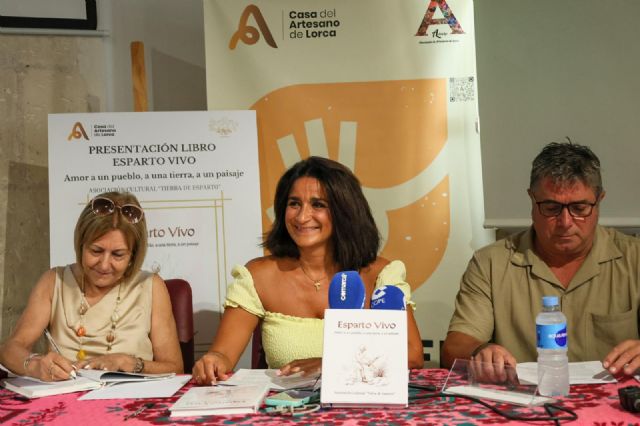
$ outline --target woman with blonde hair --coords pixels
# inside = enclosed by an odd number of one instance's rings
[[[87,368],[146,373],[182,372],[183,364],[168,292],[163,280],[157,275],[140,270],[147,250],[147,231],[144,213],[136,197],[129,193],[110,192],[96,196],[83,209],[75,227],[74,238],[76,262],[70,265],[52,268],[43,274],[32,291],[26,307],[10,337],[0,347],[0,363],[15,373],[48,381],[63,380],[75,376],[74,369]],[[49,352],[44,354],[32,352],[32,347],[45,331],[49,332],[55,344],[50,343]]]

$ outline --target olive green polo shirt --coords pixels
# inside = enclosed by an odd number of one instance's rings
[[[566,289],[533,250],[532,229],[514,235],[481,249],[474,254],[462,278],[449,330],[465,333],[484,342],[491,341],[505,347],[512,353],[518,362],[535,361],[537,356],[535,317],[541,309],[543,296],[558,296],[563,314],[567,317],[568,353],[570,361],[602,360],[614,346],[626,339],[639,339],[638,317],[640,297],[640,239],[598,225],[592,249]]]

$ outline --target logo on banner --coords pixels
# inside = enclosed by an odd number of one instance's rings
[[[92,127],[92,137],[112,137],[116,136],[117,130],[115,124],[111,123],[102,123],[98,124],[94,124]]]
[[[70,134],[68,135],[67,140],[70,141],[73,139],[78,139],[83,138],[88,141],[89,139],[83,126],[80,122],[76,122],[73,127]]]
[[[452,34],[464,34],[464,32],[453,12],[445,0],[431,0],[424,16],[415,35],[418,36],[428,36],[428,28],[433,25],[441,25],[445,24],[449,26]],[[431,35],[435,38],[441,38],[449,34],[447,33],[436,29],[431,32]],[[434,18],[434,14],[436,13],[436,8],[438,8],[444,17],[442,18]]]
[[[337,13],[335,8],[331,9],[323,9],[307,11],[297,11],[291,10],[288,15],[289,19],[288,29],[290,29],[289,36],[290,39],[316,39],[337,37],[338,34],[337,29],[341,26],[341,22],[337,17]]]
[[[260,162],[263,215],[263,229],[269,229],[274,218],[272,202],[277,178],[290,166],[300,159],[315,155],[333,159],[350,168],[359,178],[384,242],[381,255],[391,259],[402,259],[407,267],[407,280],[415,288],[425,282],[436,269],[446,251],[450,230],[449,182],[446,150],[448,97],[446,79],[373,82],[310,84],[288,86],[269,93],[251,106],[262,119],[259,142],[261,151]],[[402,125],[389,125],[398,120]]]
[[[217,134],[222,137],[227,137],[237,130],[239,124],[235,121],[227,118],[222,118],[218,120],[211,119],[209,123],[209,129]]]
[[[257,43],[260,39],[260,33],[262,34],[267,44],[273,48],[277,48],[278,47],[264,18],[259,8],[254,5],[249,5],[244,10],[240,18],[238,28],[231,38],[229,45],[230,50],[234,50],[239,40],[242,40],[245,44],[250,45]],[[251,15],[259,27],[257,28],[248,24],[248,20]]]

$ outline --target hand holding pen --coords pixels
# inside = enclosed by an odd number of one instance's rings
[[[61,374],[60,371],[67,375],[66,379],[70,378],[75,380],[77,377],[75,369],[75,365],[71,364],[66,358],[62,357],[60,349],[51,335],[48,329],[45,329],[44,332],[46,338],[56,354],[60,355],[59,357],[55,357],[51,358],[51,362],[48,368],[48,374],[51,381],[55,380],[56,376]],[[66,365],[64,364],[69,364],[70,366]]]

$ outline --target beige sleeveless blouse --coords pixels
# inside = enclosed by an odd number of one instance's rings
[[[152,344],[150,339],[152,300],[152,286],[153,274],[141,270],[137,275],[122,283],[120,293],[121,299],[118,309],[119,317],[115,331],[115,338],[110,352],[107,352],[106,336],[111,326],[111,317],[115,307],[118,294],[118,286],[114,287],[98,302],[87,310],[84,316],[84,326],[86,330],[82,346],[88,358],[113,353],[121,353],[130,354],[148,360],[153,360]],[[75,331],[80,323],[79,309],[83,295],[69,265],[56,268],[56,276],[49,328],[54,339],[58,345],[63,356],[74,361],[80,346],[80,340]]]

